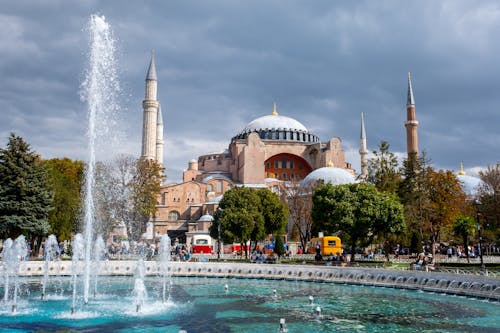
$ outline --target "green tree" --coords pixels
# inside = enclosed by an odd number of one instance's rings
[[[46,235],[50,229],[48,214],[52,208],[51,204],[53,195],[48,182],[47,170],[42,166],[40,158],[22,138],[11,133],[6,149],[0,149],[0,232],[3,238],[9,237],[14,238],[23,233],[32,244],[37,238],[37,248],[40,244],[42,237]]]
[[[209,230],[211,237],[217,239],[219,234],[218,230],[220,224],[221,238],[224,243],[240,243],[245,250],[245,257],[248,257],[246,242],[250,240],[256,241],[265,235],[264,218],[260,209],[261,201],[257,192],[253,189],[246,187],[235,187],[226,192],[220,202],[218,210],[214,213],[214,220]]]
[[[473,235],[476,227],[475,222],[473,218],[468,216],[457,216],[453,223],[453,233],[457,236],[462,238],[463,243],[467,258],[468,263],[470,262],[469,257],[468,244],[468,240],[469,236]]]
[[[277,235],[275,241],[274,252],[280,257],[284,255],[285,253],[285,251],[283,239],[281,236]]]
[[[390,147],[389,143],[385,141],[381,141],[378,151],[373,151],[374,157],[368,160],[368,173],[367,182],[374,185],[378,190],[392,193],[396,192],[400,182],[401,182],[401,176],[398,170],[398,160],[394,153],[390,152]]]
[[[264,228],[265,234],[284,233],[286,224],[288,220],[288,210],[287,206],[283,204],[277,194],[272,192],[269,189],[265,188],[257,190],[257,194],[260,199],[260,211],[263,216],[264,222]]]
[[[313,205],[312,216],[316,230],[328,233],[340,233],[345,240],[344,243],[349,244],[352,252],[352,260],[354,260],[355,250],[357,246],[365,247],[372,243],[377,236],[382,237],[389,234],[397,234],[403,231],[405,226],[404,222],[403,207],[395,195],[384,192],[380,192],[372,185],[359,183],[334,186],[328,184],[318,187],[313,194]]]
[[[81,205],[81,193],[83,177],[84,163],[81,161],[76,161],[66,158],[61,159],[55,158],[42,162],[48,171],[50,185],[54,194],[53,203],[54,209],[49,212],[49,222],[51,226],[50,232],[56,235],[59,240],[70,240],[73,233],[78,230],[78,223]]]

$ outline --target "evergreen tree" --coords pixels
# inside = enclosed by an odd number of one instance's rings
[[[53,196],[48,183],[47,171],[42,165],[39,156],[32,151],[29,145],[22,138],[11,133],[6,149],[0,149],[0,233],[3,238],[9,237],[14,238],[23,233],[30,242],[45,235],[51,230],[48,218]]]
[[[379,146],[379,151],[373,151],[374,157],[368,161],[368,173],[367,182],[375,186],[378,190],[392,193],[396,192],[401,180],[401,176],[398,169],[398,163],[397,158],[394,153],[390,152],[389,148],[390,146],[388,142],[382,141]]]

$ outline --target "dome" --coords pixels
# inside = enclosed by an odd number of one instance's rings
[[[324,167],[317,169],[310,173],[304,178],[303,183],[304,185],[308,185],[322,179],[325,183],[329,183],[333,185],[337,185],[348,184],[357,182],[354,176],[346,170],[341,168],[329,167]]]
[[[303,124],[296,120],[292,118],[286,116],[276,115],[267,115],[258,118],[250,122],[243,130],[243,132],[251,132],[258,131],[266,129],[278,129],[283,130],[304,132],[308,132],[307,128]]]
[[[198,220],[200,222],[211,222],[215,219],[209,214],[204,214],[206,215],[202,215]]]
[[[476,177],[469,176],[462,174],[458,174],[457,177],[460,182],[461,182],[462,188],[466,194],[466,195],[470,196],[474,196],[477,194],[479,187],[482,183],[482,180]]]

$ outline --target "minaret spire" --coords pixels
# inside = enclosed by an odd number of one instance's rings
[[[465,175],[466,175],[466,174],[463,167],[463,163],[461,160],[460,165],[460,171],[457,173],[462,176]]]
[[[407,140],[407,149],[408,159],[412,158],[416,159],[418,152],[418,127],[419,123],[416,117],[415,104],[410,71],[408,74],[408,82],[407,105],[407,119],[405,123]]]
[[[151,53],[151,58],[146,78],[145,98],[143,102],[143,125],[142,148],[141,157],[156,160],[157,158],[156,154],[157,134],[157,115],[159,106],[159,102],[157,99],[157,77],[154,59],[154,50]]]
[[[361,164],[361,171],[360,178],[364,180],[368,177],[368,167],[367,154],[368,156],[367,145],[366,134],[364,120],[364,113],[361,113],[361,124],[360,145],[360,151],[359,149]]]
[[[272,114],[273,115],[277,116],[278,114],[276,106],[276,102],[274,102],[274,106]]]

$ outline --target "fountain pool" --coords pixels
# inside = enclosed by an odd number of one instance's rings
[[[107,276],[101,283],[105,294],[99,294],[86,305],[82,305],[76,313],[71,314],[71,278],[61,276],[58,283],[47,285],[45,299],[41,300],[40,279],[21,278],[21,296],[16,313],[12,313],[8,304],[0,308],[0,330],[8,332],[57,331],[113,332],[178,332],[183,329],[189,333],[198,332],[278,332],[281,318],[285,319],[288,332],[375,332],[379,331],[404,332],[455,332],[459,331],[494,332],[500,327],[500,306],[498,302],[410,290],[344,284],[278,280],[232,278],[172,277],[171,296],[167,302],[162,301],[162,280],[155,276],[146,276],[144,282],[149,296],[137,313],[133,295],[134,280],[129,277]],[[321,307],[321,316],[316,315],[317,307]],[[315,301],[311,304],[309,296],[313,296]],[[84,303],[83,296],[77,302]]]

